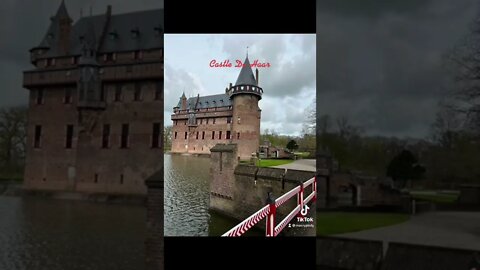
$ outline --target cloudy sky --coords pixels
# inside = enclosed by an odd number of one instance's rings
[[[259,68],[259,77],[260,85],[264,91],[263,97],[259,104],[262,111],[261,130],[270,129],[280,134],[291,135],[300,135],[307,108],[313,104],[316,90],[315,65],[315,35],[166,35],[165,40],[165,125],[171,125],[170,116],[184,90],[187,97],[219,94],[223,93],[230,82],[234,85],[241,69],[234,67],[236,59],[244,61],[247,45],[251,64],[256,59],[264,63],[269,62],[272,66],[268,68]],[[209,63],[213,60],[221,61],[228,60],[234,64],[232,68],[210,68]]]
[[[60,0],[2,0],[0,7],[0,108],[10,106],[21,105],[27,103],[28,91],[22,88],[22,71],[34,68],[30,63],[29,49],[39,44],[46,32],[50,22],[49,18],[55,14],[61,2]],[[115,14],[163,7],[163,0],[138,0],[134,1],[128,0],[65,0],[68,11],[73,20],[76,21],[80,16],[80,11],[83,10],[84,16],[90,14],[90,7],[92,7],[92,14],[100,14],[105,12],[108,4],[112,5],[112,13]]]
[[[322,0],[317,2],[317,46],[318,114],[329,114],[334,117],[345,116],[349,118],[351,123],[362,126],[367,134],[371,134],[418,137],[428,135],[430,125],[433,121],[439,100],[449,91],[449,74],[441,57],[466,35],[472,22],[479,10],[478,1],[472,0],[394,0],[390,1],[374,0]]]

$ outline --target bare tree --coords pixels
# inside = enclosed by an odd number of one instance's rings
[[[443,147],[448,148],[452,148],[455,138],[462,127],[463,120],[462,117],[453,106],[443,101],[439,105],[439,111],[437,112],[435,120],[431,128],[432,138],[434,142]]]
[[[164,141],[164,151],[169,150],[171,149],[172,139],[172,126],[170,125],[164,127],[163,137]]]
[[[456,102],[454,109],[465,116],[465,127],[480,132],[480,16],[473,23],[469,34],[463,39],[451,50],[446,55],[446,63],[453,73],[454,85],[453,95]]]
[[[312,103],[310,105],[305,111],[305,121],[303,125],[303,131],[302,129],[303,134],[315,135],[317,121],[316,116],[316,100],[314,99]]]
[[[8,168],[13,165],[20,165],[17,163],[22,163],[25,157],[26,135],[26,127],[27,109],[24,107],[13,107],[11,108],[4,108],[0,109],[0,158],[3,166]],[[13,164],[15,162],[18,164]]]
[[[331,127],[331,119],[329,115],[327,114],[319,116],[317,126],[318,126],[318,130],[321,135],[324,135],[328,133]]]
[[[351,125],[349,122],[348,118],[345,116],[341,116],[336,119],[336,121],[338,130],[340,137],[347,140],[357,136],[361,135],[362,131],[362,128],[358,126]]]

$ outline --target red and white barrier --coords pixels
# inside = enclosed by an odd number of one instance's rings
[[[266,218],[266,237],[272,237],[277,236],[288,224],[292,219],[300,213],[306,203],[307,204],[316,199],[316,193],[317,189],[316,182],[316,178],[315,176],[284,194],[273,202],[268,204],[234,227],[221,236],[240,236],[264,218]],[[297,195],[297,205],[276,227],[275,225],[276,209]],[[304,190],[312,184],[312,192],[305,199],[304,194]]]

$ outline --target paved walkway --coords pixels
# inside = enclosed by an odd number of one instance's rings
[[[391,226],[351,233],[341,234],[336,236],[360,239],[377,240],[384,241],[384,248],[386,248],[385,242],[396,242],[448,247],[466,249],[480,250],[480,212],[430,212],[414,216],[407,222]]]
[[[307,171],[311,171],[315,172],[316,170],[316,160],[314,159],[302,159],[298,160],[295,160],[294,162],[287,164],[275,166],[272,167],[279,168],[291,169]]]

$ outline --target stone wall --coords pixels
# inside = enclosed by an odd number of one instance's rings
[[[310,172],[294,170],[289,170],[277,168],[259,168],[255,166],[242,164],[238,165],[237,150],[237,144],[220,144],[212,148],[211,161],[211,172],[212,176],[210,202],[211,209],[241,221],[248,217],[266,205],[266,200],[269,192],[276,199],[300,184],[314,177],[314,173]],[[297,198],[295,196],[277,210],[276,222],[278,222],[295,208],[297,204]],[[305,199],[312,191],[312,187],[305,189],[304,195]],[[264,227],[266,222],[260,222],[257,226]],[[315,211],[310,211],[309,216],[314,216]]]
[[[163,127],[163,110],[159,109],[163,107],[163,99],[158,100],[154,99],[157,84],[162,81],[142,81],[142,101],[133,101],[134,83],[122,83],[122,102],[113,101],[116,84],[105,84],[105,91],[107,107],[105,111],[91,111],[82,113],[83,123],[79,121],[80,116],[76,106],[76,90],[72,91],[72,103],[67,105],[63,102],[65,95],[65,87],[56,87],[44,88],[44,104],[35,104],[36,90],[30,91],[30,104],[28,114],[28,128],[27,153],[25,175],[25,188],[33,190],[62,190],[92,193],[127,194],[146,194],[145,179],[160,168],[163,154],[162,148],[151,148],[153,123],[160,123]],[[127,149],[120,149],[121,125],[125,123],[129,125],[129,144]],[[110,124],[110,144],[108,148],[102,148],[102,133],[104,124]],[[66,125],[74,125],[74,132],[71,150],[65,148],[66,137]],[[35,126],[42,125],[41,148],[33,148]],[[160,144],[164,141],[160,138]]]
[[[189,127],[186,119],[177,120],[173,120],[174,122],[172,128],[172,147],[171,151],[174,153],[208,154],[210,154],[210,149],[220,143],[228,143],[227,135],[227,131],[231,131],[231,124],[227,122],[227,117],[231,117],[231,110],[220,112],[218,112],[227,115],[219,118],[216,112],[203,113],[203,117],[200,117],[201,113],[197,113],[198,125],[193,127]],[[222,137],[219,139],[219,132],[222,131]],[[185,139],[185,132],[187,132],[187,139]],[[214,132],[214,137],[212,140],[212,132]],[[213,124],[213,120],[215,117],[215,124]],[[177,133],[177,137],[175,139],[175,132]],[[198,140],[197,137],[197,131],[198,133]],[[205,137],[202,137],[203,133]]]

